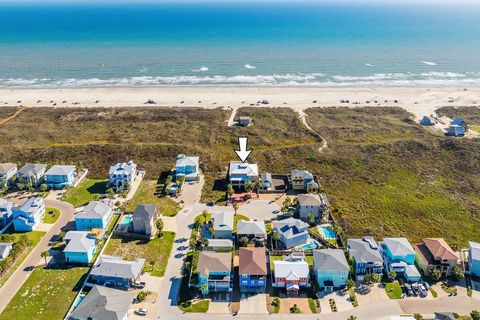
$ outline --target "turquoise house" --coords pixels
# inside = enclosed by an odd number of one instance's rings
[[[88,264],[92,260],[94,255],[96,251],[96,242],[95,237],[87,232],[83,231],[69,231],[65,234],[64,239],[66,245],[63,251],[66,263],[71,263]]]
[[[212,292],[231,292],[233,288],[232,261],[232,254],[228,252],[224,252],[202,251],[199,256],[197,267],[198,277],[198,287],[203,294],[208,294]]]
[[[41,197],[30,197],[24,204],[19,207],[13,208],[13,222],[15,231],[24,232],[34,231],[42,221],[45,214],[45,208],[44,199]]]
[[[417,282],[421,280],[421,275],[415,265],[416,252],[406,238],[385,238],[381,244],[381,248],[385,266],[385,269],[388,275],[392,270],[399,276],[404,277],[407,282]]]
[[[104,203],[97,201],[91,201],[84,209],[82,212],[77,215],[75,219],[76,229],[80,231],[86,231],[91,230],[95,228],[102,229],[106,228],[113,214],[112,208],[108,205]]]
[[[175,175],[176,179],[183,177],[185,178],[185,181],[192,181],[197,179],[199,172],[199,157],[195,156],[185,156],[184,154],[180,154],[177,158],[175,169]]]
[[[45,174],[45,182],[49,189],[62,189],[73,186],[76,174],[76,167],[73,165],[53,165]]]
[[[480,243],[472,242],[470,240],[469,245],[469,251],[468,260],[469,272],[472,277],[476,278],[480,278]]]
[[[321,291],[332,292],[336,289],[344,287],[349,276],[350,268],[342,249],[323,249],[321,250],[315,250],[313,254],[314,266],[314,272],[315,278]]]

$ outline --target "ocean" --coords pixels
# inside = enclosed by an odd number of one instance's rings
[[[369,86],[480,86],[480,5],[375,4],[318,2],[250,3],[242,2],[157,4],[70,4],[14,5],[0,4],[0,87],[88,87],[133,86],[307,86],[332,87]]]

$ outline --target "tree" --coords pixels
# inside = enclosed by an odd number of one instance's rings
[[[423,318],[423,316],[422,315],[417,313],[418,314],[414,314],[414,319],[417,320],[422,320]]]
[[[455,266],[452,270],[451,274],[452,278],[456,281],[458,281],[464,277],[464,273],[461,267],[459,266]]]
[[[472,319],[473,320],[480,320],[480,311],[476,310],[472,310],[470,314],[470,316]]]
[[[233,208],[236,215],[239,207],[239,206],[237,202],[234,202],[233,204]]]
[[[355,286],[355,282],[351,279],[349,279],[345,282],[347,283],[345,284],[348,289],[350,289],[354,287]]]
[[[110,188],[106,190],[107,195],[109,198],[113,198],[115,195],[115,191],[112,189],[114,188]]]
[[[207,223],[207,219],[209,215],[209,214],[208,210],[203,210],[202,213],[202,217],[204,218],[204,222],[205,224]]]
[[[232,197],[234,193],[234,189],[232,185],[233,184],[228,184],[226,189],[227,191],[228,196],[231,197]]]
[[[272,237],[275,241],[275,245],[276,247],[279,240],[280,240],[280,236],[278,232],[274,232],[272,236]]]
[[[351,315],[346,319],[349,320],[355,320],[358,318],[355,316]]]
[[[381,281],[381,277],[380,274],[376,273],[372,273],[371,275],[371,279],[372,283],[378,283]]]
[[[18,182],[17,187],[19,190],[24,190],[25,188],[25,184],[21,183],[19,183]]]
[[[216,237],[215,236],[215,229],[212,227],[211,226],[208,230],[212,238]]]
[[[286,197],[284,201],[282,203],[282,209],[281,209],[284,213],[288,211],[290,208],[292,204],[290,197]]]
[[[440,279],[441,277],[441,273],[439,269],[437,268],[432,268],[429,273],[430,277],[435,281],[441,280]]]
[[[159,233],[159,237],[162,237],[163,235],[163,230],[164,224],[162,219],[160,218],[159,217],[156,221],[156,226]]]
[[[208,289],[208,285],[205,283],[203,283],[200,287],[200,289],[202,293],[202,294],[206,292]]]
[[[242,236],[239,240],[239,242],[240,246],[245,247],[248,245],[249,240],[247,236]]]
[[[306,218],[308,223],[312,225],[315,223],[315,219],[314,215],[310,213],[311,214],[308,214]]]
[[[41,257],[43,257],[45,262],[45,266],[47,263],[47,257],[48,257],[50,256],[49,251],[44,251],[41,253]]]
[[[396,272],[392,270],[392,271],[389,272],[389,276],[391,280],[395,280],[397,276],[397,273]]]
[[[48,188],[46,184],[42,183],[40,186],[40,191],[42,192],[46,192]]]
[[[202,240],[202,244],[204,247],[208,246],[209,242],[209,239],[206,237],[205,236]]]

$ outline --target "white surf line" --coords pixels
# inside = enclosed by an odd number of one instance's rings
[[[294,111],[298,113],[300,119],[307,129],[312,132],[320,138],[322,139],[322,145],[319,147],[318,152],[321,153],[328,148],[328,144],[326,139],[319,133],[312,128],[308,123],[307,119],[306,118],[307,116],[303,110],[303,109],[292,108]]]

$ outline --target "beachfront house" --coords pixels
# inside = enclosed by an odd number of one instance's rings
[[[151,237],[155,235],[157,229],[156,226],[156,222],[160,215],[159,211],[157,209],[156,205],[152,204],[142,204],[137,206],[132,217],[132,232],[138,234],[146,235]]]
[[[349,275],[350,268],[342,249],[322,249],[320,250],[314,250],[313,254],[314,266],[314,274],[320,290],[324,290],[326,292],[332,292],[336,289],[344,287]]]
[[[421,276],[415,265],[416,253],[409,241],[405,238],[385,238],[381,244],[382,255],[384,260],[385,270],[388,274],[393,271],[399,276],[403,277],[407,282],[416,282],[421,280]]]
[[[287,294],[298,294],[300,289],[310,287],[310,283],[309,281],[310,275],[308,263],[306,261],[303,252],[297,251],[282,257],[282,259],[273,261],[274,266],[273,271],[273,281],[272,286],[276,288],[282,288],[286,289]]]
[[[0,163],[0,188],[4,185],[8,185],[10,184],[17,173],[17,165],[14,163]]]
[[[203,294],[208,294],[212,292],[231,292],[233,288],[232,257],[232,253],[226,252],[202,251],[199,255],[197,267],[198,277],[198,287]]]
[[[229,178],[230,184],[234,187],[239,188],[243,187],[244,183],[248,181],[253,182],[257,181],[258,177],[258,168],[257,164],[249,163],[243,163],[239,161],[231,161],[229,167]]]
[[[233,239],[234,220],[234,216],[233,212],[217,212],[212,214],[213,224],[213,228],[215,233],[213,238],[218,239]]]
[[[381,276],[383,273],[383,265],[384,261],[380,252],[379,247],[373,237],[369,236],[365,236],[361,239],[347,239],[347,251],[353,262],[354,269],[353,272],[356,280],[363,281],[366,275],[375,273]]]
[[[44,199],[41,197],[30,197],[25,203],[18,207],[13,208],[13,222],[15,231],[24,232],[34,231],[38,226],[41,222],[45,214],[45,208]]]
[[[68,319],[72,320],[128,320],[128,312],[134,299],[134,297],[132,293],[121,290],[99,286],[93,286],[93,287],[75,308],[68,318]]]
[[[455,118],[451,121],[451,125],[456,125],[464,127],[466,130],[468,126],[466,122],[463,118],[457,117]]]
[[[0,261],[1,261],[9,256],[10,253],[13,248],[13,243],[9,242],[0,242]]]
[[[250,125],[251,123],[251,118],[247,116],[240,116],[238,119],[238,124],[241,126],[246,127]]]
[[[263,292],[265,291],[267,279],[266,280],[267,272],[266,255],[264,247],[254,247],[250,248],[239,248],[239,284],[241,292]]]
[[[480,243],[478,243],[470,241],[469,243],[468,256],[468,264],[469,268],[468,268],[470,276],[475,278],[478,279],[480,278]]]
[[[98,201],[91,201],[88,205],[84,207],[83,211],[78,214],[75,218],[76,230],[81,231],[87,231],[91,230],[95,228],[102,229],[106,228],[113,214],[113,209],[108,205],[102,202]]]
[[[323,212],[326,208],[326,204],[322,200],[319,194],[300,194],[297,198],[297,209],[300,219],[306,219],[308,215],[312,215],[316,218],[320,218]]]
[[[137,176],[137,165],[131,160],[127,161],[129,162],[119,163],[115,164],[110,167],[109,172],[109,179],[108,186],[116,191],[123,190],[128,190],[133,182]]]
[[[13,203],[0,198],[0,230],[4,228],[13,218],[13,209],[14,205]]]
[[[445,134],[447,136],[462,137],[464,136],[466,132],[465,127],[458,125],[450,125],[449,128],[446,129]]]
[[[251,221],[239,220],[237,223],[237,240],[243,237],[247,237],[249,240],[249,242],[261,242],[265,240],[267,236],[266,231],[266,227],[264,221],[260,221],[256,220]]]
[[[422,243],[413,246],[416,252],[416,264],[423,272],[426,275],[430,274],[432,269],[438,269],[442,277],[449,277],[453,268],[459,264],[459,256],[448,244],[443,238],[425,238]]]
[[[437,122],[434,118],[426,116],[425,116],[421,119],[420,123],[421,125],[428,126],[434,126]]]
[[[177,156],[175,171],[175,176],[177,180],[181,177],[185,177],[185,181],[193,181],[197,179],[199,174],[199,156],[186,156],[183,154]]]
[[[279,238],[281,243],[286,249],[290,249],[294,247],[302,245],[307,243],[309,236],[308,231],[309,225],[298,219],[290,218],[282,220],[273,222],[272,225],[273,231],[279,234]]]
[[[291,173],[291,185],[293,190],[302,191],[307,191],[307,188],[310,183],[314,182],[314,178],[312,174],[309,171],[305,170],[292,170]]]
[[[72,165],[53,165],[45,174],[45,182],[49,189],[63,189],[69,187],[73,187],[76,175],[76,166]]]
[[[88,264],[92,259],[96,251],[96,241],[94,236],[85,231],[69,231],[65,234],[64,239],[66,245],[63,251],[66,263],[71,263]]]
[[[113,256],[102,255],[96,264],[92,268],[88,282],[91,284],[95,284],[104,286],[128,289],[136,282],[138,281],[144,269],[145,259],[138,259],[131,261],[123,260],[122,258]]]
[[[17,175],[17,184],[21,183],[25,185],[30,185],[34,187],[37,187],[44,182],[45,175],[47,166],[46,164],[41,164],[27,163],[18,170]]]

